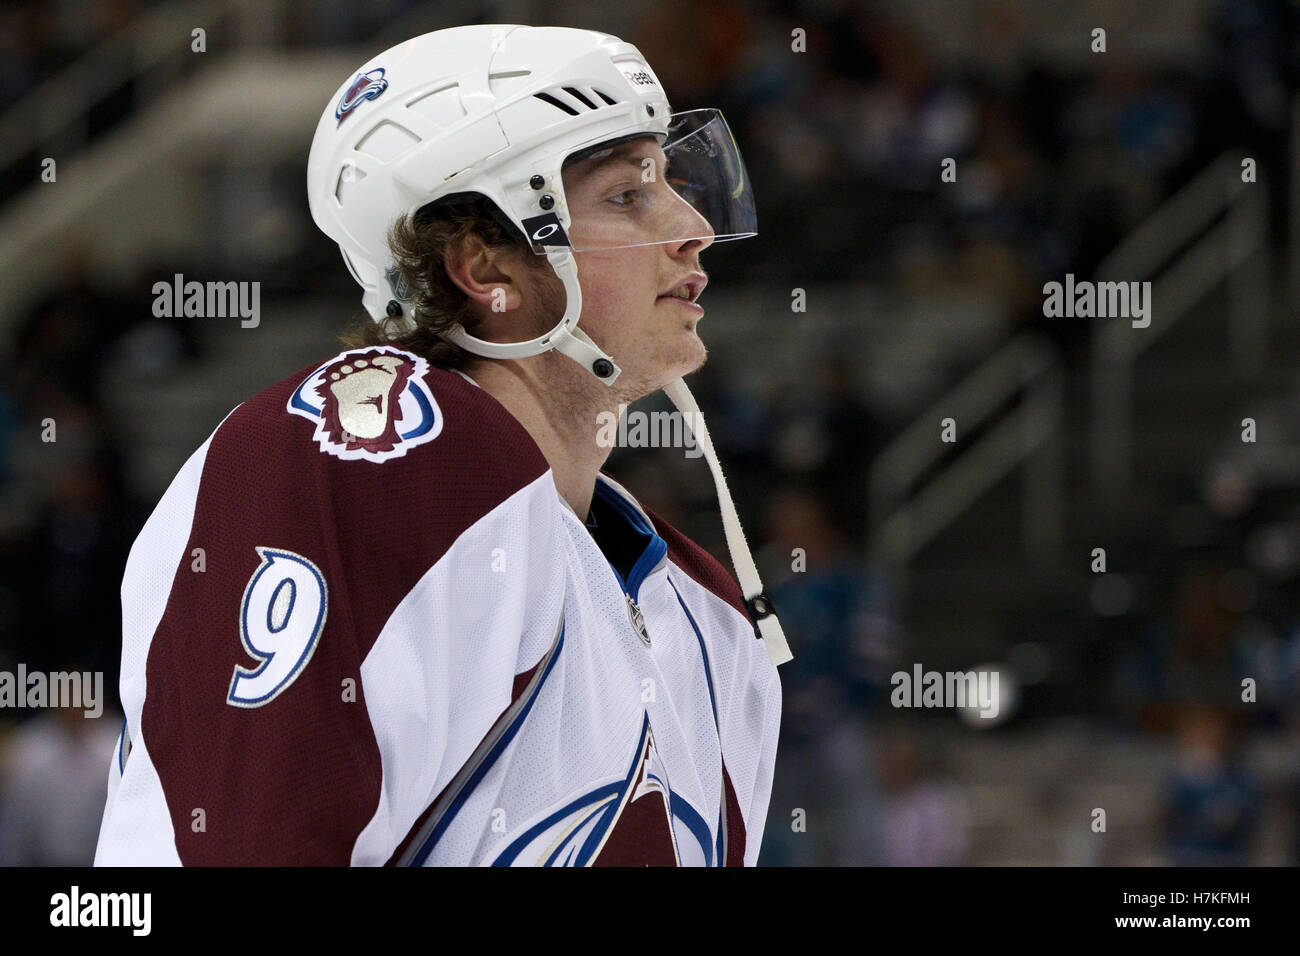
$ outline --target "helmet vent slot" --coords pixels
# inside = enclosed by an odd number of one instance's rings
[[[598,108],[591,100],[580,91],[573,87],[565,87],[564,90],[572,96],[580,101],[589,109],[594,110]]]
[[[601,91],[591,87],[583,89],[570,86],[559,88],[553,88],[549,91],[533,93],[535,97],[569,114],[575,116],[584,111],[595,111],[603,108],[602,104],[596,102],[596,96],[604,101],[604,105],[615,105],[616,101]]]
[[[348,162],[343,166],[339,174],[334,194],[337,202],[340,206],[344,204],[347,194],[351,191],[351,187],[363,180],[367,175],[364,170]]]
[[[407,108],[431,121],[438,127],[446,127],[462,120],[465,114],[461,105],[458,84],[452,83],[422,94],[406,103]]]
[[[534,93],[535,97],[557,108],[570,115],[578,115],[578,110],[549,94],[544,92]]]
[[[407,150],[420,142],[420,138],[410,130],[390,121],[386,120],[379,123],[362,138],[355,146],[356,151],[365,153],[385,163],[391,162]]]

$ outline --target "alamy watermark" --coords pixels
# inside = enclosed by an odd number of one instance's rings
[[[103,712],[103,672],[56,672],[28,671],[25,664],[19,663],[14,671],[0,670],[0,709],[13,708],[21,709],[62,708],[83,709],[85,719],[99,718]]]
[[[256,328],[260,322],[260,281],[209,281],[205,283],[197,281],[185,281],[182,274],[176,273],[172,282],[158,281],[151,287],[154,295],[153,316],[161,318],[192,317],[213,318],[241,317],[242,328]]]
[[[1131,318],[1133,328],[1145,328],[1150,325],[1152,298],[1150,281],[1136,282],[1095,282],[1087,280],[1076,282],[1073,273],[1067,273],[1064,283],[1053,281],[1045,283],[1043,287],[1044,300],[1043,315],[1049,318]]]
[[[916,663],[911,671],[897,671],[890,677],[894,689],[889,697],[894,708],[938,708],[977,709],[980,717],[994,720],[998,715],[1000,706],[999,687],[999,673],[995,670],[949,671],[924,671],[921,663]]]
[[[81,892],[79,885],[72,885],[69,892],[51,895],[50,925],[54,927],[70,928],[81,927],[113,927],[130,928],[134,936],[148,936],[151,931],[151,892]]]
[[[620,404],[618,412],[604,411],[597,415],[597,431],[596,440],[599,447],[662,447],[685,448],[687,458],[698,458],[703,452],[695,437],[699,424],[694,415],[688,416],[679,411],[626,411],[626,404]]]

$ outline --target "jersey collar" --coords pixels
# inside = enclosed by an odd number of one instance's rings
[[[632,601],[637,601],[642,584],[650,575],[667,564],[667,543],[657,532],[653,523],[643,509],[627,489],[604,473],[598,473],[594,493],[621,515],[634,529],[646,538],[646,544],[640,556],[635,562],[626,580],[620,580]]]

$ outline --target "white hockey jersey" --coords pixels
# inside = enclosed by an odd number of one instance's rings
[[[754,865],[769,803],[781,706],[780,682],[728,570],[602,472],[587,523],[559,496],[546,460],[527,432],[499,402],[466,378],[392,346],[348,351],[288,378],[235,408],[175,477],[133,546],[124,575],[121,697],[126,721],[111,767],[96,864],[611,865]]]

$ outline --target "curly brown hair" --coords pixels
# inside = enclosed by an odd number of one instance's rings
[[[477,318],[473,304],[448,276],[445,267],[446,251],[473,233],[478,235],[490,249],[515,247],[528,253],[524,260],[532,267],[550,272],[546,257],[534,254],[522,233],[506,218],[489,198],[475,192],[449,195],[410,214],[399,217],[389,232],[389,245],[400,281],[409,289],[415,327],[407,331],[402,315],[375,322],[367,316],[338,337],[344,346],[352,349],[388,343],[423,357],[434,367],[465,370],[480,359],[442,336],[457,323],[472,332]],[[558,318],[547,324],[540,315],[533,335],[548,331]]]

